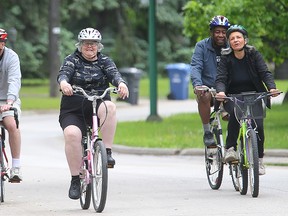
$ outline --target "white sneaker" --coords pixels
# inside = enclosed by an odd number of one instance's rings
[[[263,161],[263,158],[259,158],[259,175],[264,175],[266,173],[265,168]]]
[[[234,151],[234,147],[231,147],[225,151],[224,160],[225,163],[237,160],[237,155],[235,149]]]
[[[9,182],[16,183],[14,182],[19,183],[21,180],[22,182],[22,175],[20,167],[12,167],[10,170],[10,177]]]

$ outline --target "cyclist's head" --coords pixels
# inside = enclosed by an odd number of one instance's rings
[[[221,15],[217,15],[219,16],[214,16],[211,20],[209,26],[210,26],[210,30],[213,46],[220,47],[226,47],[227,43],[226,42],[226,32],[230,25],[230,24],[227,18]]]
[[[227,30],[226,35],[227,39],[229,39],[229,35],[230,36],[232,32],[238,32],[242,33],[244,38],[247,39],[248,37],[248,33],[246,29],[241,25],[233,25]]]
[[[7,40],[8,35],[6,31],[4,29],[0,29],[0,42],[6,42]]]
[[[230,27],[230,23],[228,19],[224,16],[220,15],[216,15],[218,16],[214,16],[211,20],[209,24],[210,30],[212,30],[216,27],[224,27],[222,28],[228,29]]]
[[[97,45],[99,53],[104,47],[101,43],[102,38],[101,34],[97,29],[91,28],[90,27],[81,30],[78,35],[78,44],[77,42],[76,46],[80,52],[81,47],[83,43],[83,41],[92,41],[97,42],[98,46]]]

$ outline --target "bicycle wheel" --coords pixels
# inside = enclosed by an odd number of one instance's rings
[[[252,197],[258,197],[259,191],[259,161],[258,148],[258,144],[257,140],[256,133],[253,129],[249,129],[247,135],[247,144],[248,144],[246,149],[247,153],[247,158],[249,165],[249,179],[250,189]]]
[[[92,195],[93,205],[96,212],[102,212],[105,206],[106,202],[107,193],[108,181],[107,158],[106,147],[105,149],[104,143],[100,140],[97,140],[95,144],[95,151],[93,154],[93,160],[92,169],[95,173],[92,173]]]
[[[233,185],[235,190],[238,191],[239,191],[239,184],[237,178],[238,168],[237,164],[233,163],[230,163],[229,166],[229,170],[232,180]]]
[[[2,141],[0,141],[0,169],[1,173],[0,182],[0,202],[4,202],[5,189],[4,185],[5,181],[5,176],[6,170],[5,172],[6,167],[5,169],[4,157],[3,152]]]
[[[216,127],[215,126],[212,130],[213,134],[214,134],[214,138],[217,142],[217,146],[213,147],[208,147],[210,148],[205,147],[205,157],[206,171],[208,182],[211,188],[211,189],[215,190],[219,189],[222,183],[223,175],[223,160],[220,142],[220,138],[219,133]]]
[[[82,209],[88,209],[90,207],[91,199],[91,183],[88,183],[87,185],[88,180],[87,182],[86,177],[82,178],[80,180],[81,185],[80,188],[81,197],[80,195],[80,204]],[[86,171],[85,169],[84,171]]]
[[[245,168],[245,160],[243,151],[244,143],[242,137],[240,140],[240,145],[238,145],[238,147],[237,151],[239,160],[237,164],[237,167],[235,175],[237,179],[237,184],[239,187],[239,191],[241,195],[245,195],[247,194],[248,184],[248,171],[246,166]]]

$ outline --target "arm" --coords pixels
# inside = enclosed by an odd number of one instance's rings
[[[11,57],[9,60],[7,69],[8,73],[8,77],[7,82],[8,86],[7,95],[7,104],[8,104],[12,105],[14,101],[16,101],[17,100],[19,96],[19,92],[21,87],[21,78],[20,61],[18,56],[15,52],[14,54],[12,53]]]
[[[194,52],[192,56],[191,63],[191,78],[192,84],[194,88],[197,86],[202,86],[202,75],[204,60],[203,62],[204,50],[203,44],[202,46],[200,42],[196,43],[196,44]]]

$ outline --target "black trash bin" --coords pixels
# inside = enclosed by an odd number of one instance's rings
[[[121,74],[122,78],[126,81],[129,91],[129,98],[123,100],[133,105],[137,105],[138,104],[139,88],[139,82],[142,74],[142,70],[141,70],[134,67],[130,68],[120,68],[119,71]],[[118,99],[121,100],[123,99]]]

